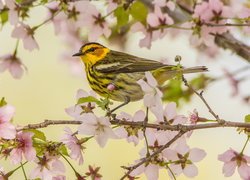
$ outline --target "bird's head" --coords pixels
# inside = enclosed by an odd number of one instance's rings
[[[72,56],[79,56],[84,63],[87,64],[94,64],[100,60],[101,60],[108,54],[110,50],[104,46],[98,43],[90,42],[92,43],[87,43],[85,44],[80,48],[79,52],[76,53]]]

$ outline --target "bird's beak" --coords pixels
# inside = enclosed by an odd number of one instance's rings
[[[82,56],[84,54],[81,52],[79,52],[72,55],[73,56]]]

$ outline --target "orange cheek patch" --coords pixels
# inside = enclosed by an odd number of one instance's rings
[[[94,55],[99,57],[103,55],[104,51],[103,49],[96,49],[94,53]]]

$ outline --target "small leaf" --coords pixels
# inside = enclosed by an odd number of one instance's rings
[[[88,102],[94,102],[98,104],[98,102],[100,102],[98,99],[92,96],[86,96],[88,97],[83,97],[78,99],[77,105],[80,104]]]
[[[147,13],[148,15],[148,10],[144,4],[141,2],[137,1],[133,3],[130,8],[130,13],[134,19],[142,22],[146,21]]]
[[[250,114],[249,114],[245,116],[245,122],[250,123]]]
[[[7,105],[7,102],[6,102],[4,97],[3,96],[0,102],[0,107]]]
[[[38,139],[44,141],[46,141],[46,137],[44,133],[43,132],[36,129],[28,129],[30,130],[25,130],[25,131],[34,133],[33,137],[32,138],[34,139]]]
[[[64,155],[67,156],[69,156],[67,149],[65,145],[61,145],[59,149],[59,152]]]
[[[6,10],[4,10],[0,12],[0,16],[2,25],[4,25],[8,20],[8,11]]]
[[[117,8],[114,12],[114,14],[117,20],[117,26],[120,27],[121,27],[127,24],[129,19],[129,15],[128,11],[127,11],[122,7],[124,6],[121,6]]]

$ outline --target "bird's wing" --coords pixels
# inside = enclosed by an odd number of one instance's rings
[[[116,73],[125,73],[140,72],[151,71],[160,68],[165,67],[170,69],[175,66],[170,65],[166,65],[160,62],[146,59],[138,57],[124,53],[115,51],[110,51],[110,53],[102,60],[98,62],[94,65],[95,70],[96,70],[103,73],[111,73],[109,72]]]

